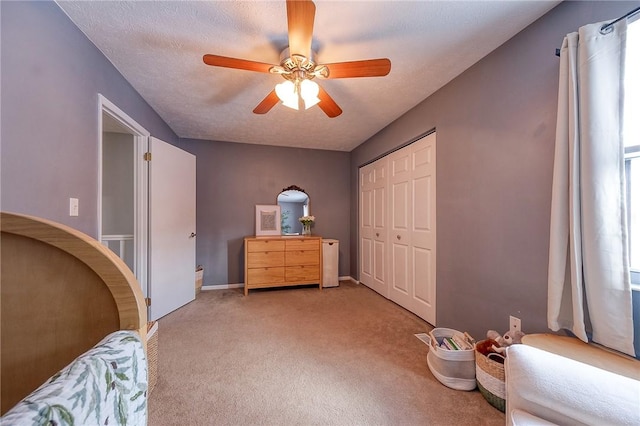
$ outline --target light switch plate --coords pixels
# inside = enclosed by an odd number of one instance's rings
[[[79,200],[76,198],[70,198],[69,201],[69,215],[72,216],[78,216],[79,214]]]

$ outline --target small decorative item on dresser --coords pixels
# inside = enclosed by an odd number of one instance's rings
[[[278,205],[256,205],[256,229],[255,236],[266,235],[281,235],[281,207]]]
[[[307,215],[307,216],[300,217],[299,220],[302,224],[302,235],[311,235],[311,227],[314,221],[315,221],[315,217],[311,215]]]

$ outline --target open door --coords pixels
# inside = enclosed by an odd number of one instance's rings
[[[195,299],[195,270],[196,194],[196,156],[151,136],[149,145],[151,156],[149,164],[149,284],[150,303],[149,320],[155,320],[173,311]]]

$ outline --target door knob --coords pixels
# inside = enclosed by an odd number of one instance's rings
[[[196,233],[192,232],[189,237],[190,238],[194,238],[196,235]]]
[[[397,239],[400,240],[401,240],[401,236],[399,235],[397,235]]]
[[[376,233],[376,237],[379,237],[379,233]]]

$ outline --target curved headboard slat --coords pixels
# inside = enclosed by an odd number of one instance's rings
[[[146,342],[147,316],[143,293],[134,275],[124,262],[108,248],[89,236],[67,226],[44,219],[2,211],[0,215],[1,247],[1,317],[2,323],[1,344],[1,413],[5,412],[51,376],[110,333],[117,330],[136,330]]]
[[[81,232],[67,226],[48,220],[31,216],[1,212],[1,231],[26,237],[43,242],[58,248],[72,255],[82,261],[101,277],[111,292],[118,308],[120,320],[120,329],[137,330],[146,330],[147,317],[144,296],[139,284],[130,269],[116,254],[96,240]]]

